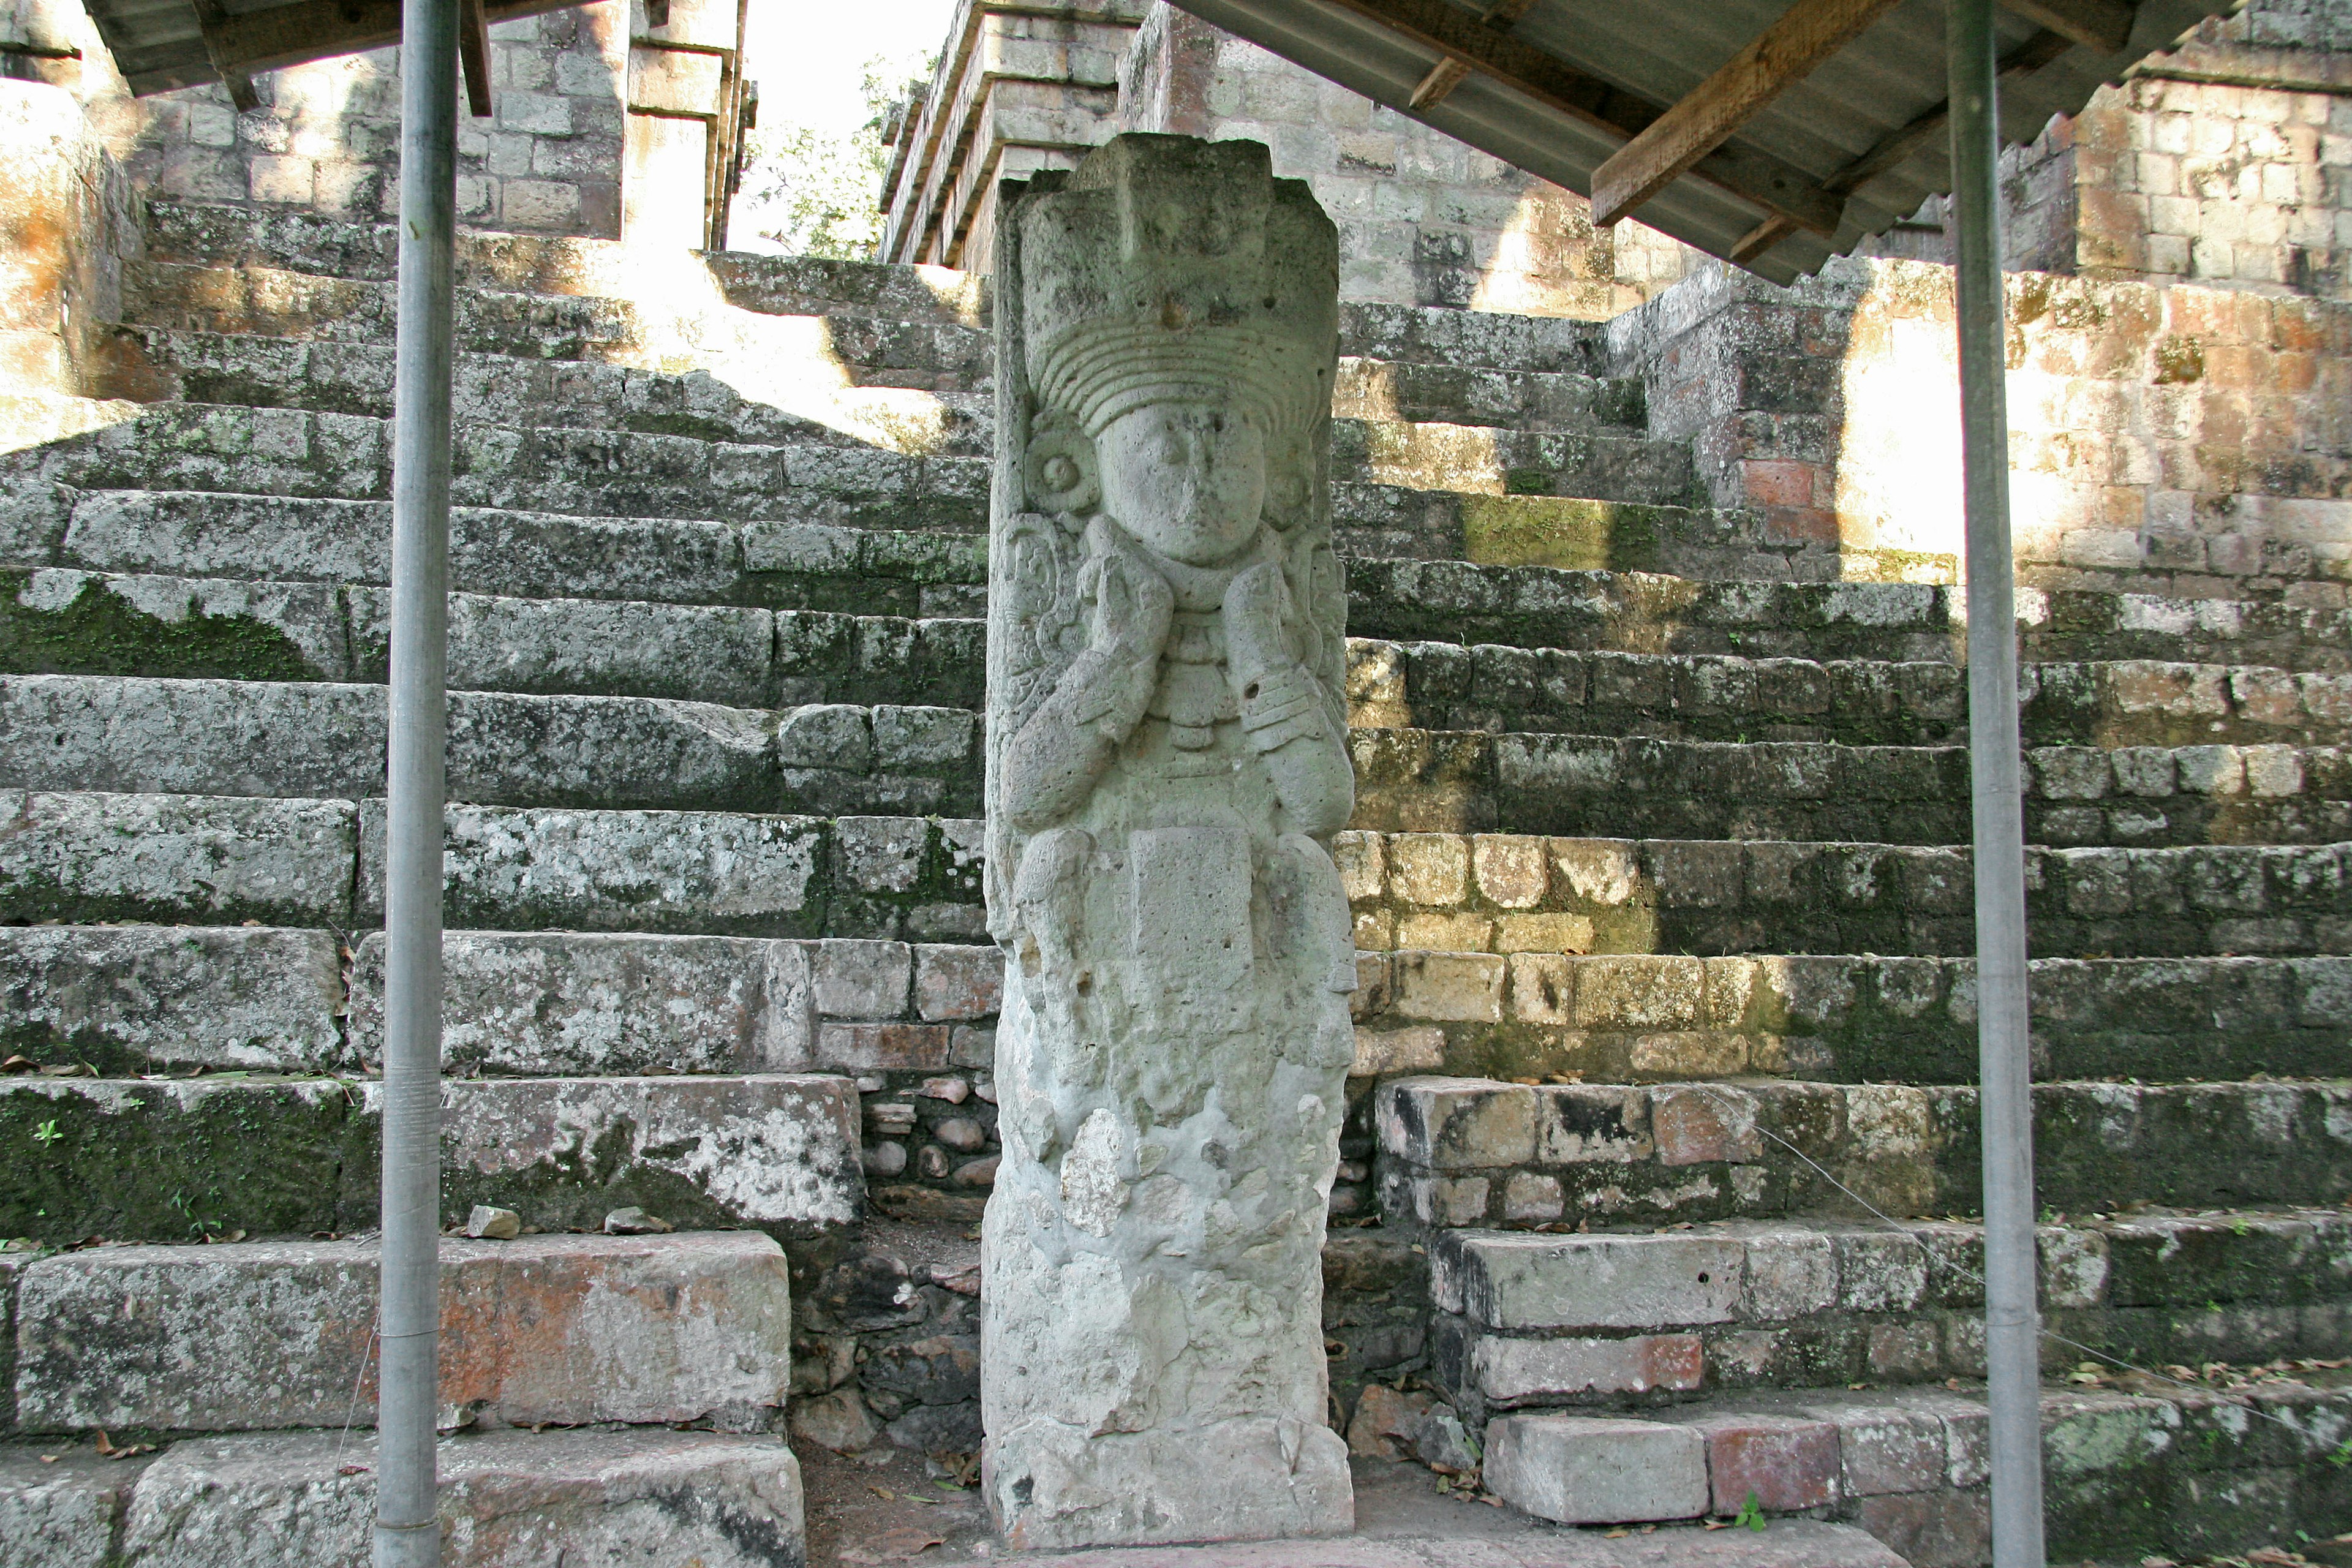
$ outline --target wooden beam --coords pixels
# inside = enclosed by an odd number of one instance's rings
[[[402,0],[302,0],[299,4],[222,17],[219,27],[222,58],[234,68],[253,74],[326,58],[397,45],[401,40]],[[483,0],[482,10],[486,26],[583,5],[586,0]]]
[[[1849,195],[1872,177],[1907,160],[1930,140],[1945,132],[1948,118],[1948,100],[1940,102],[1885,137],[1861,156],[1822,182],[1824,188],[1841,195]],[[2053,61],[2074,46],[2071,40],[2047,30],[2036,34],[2000,61],[2000,78],[2026,74]],[[1775,215],[1744,236],[1732,248],[1727,258],[1741,266],[1768,251],[1796,230],[1796,226]]]
[[[1638,135],[1665,111],[1663,106],[1589,74],[1509,35],[1487,27],[1479,16],[1444,0],[1330,0],[1334,4],[1373,21],[1433,52],[1460,60],[1475,71],[1544,106],[1624,139]],[[1835,233],[1843,198],[1827,194],[1809,174],[1765,153],[1724,147],[1700,160],[1690,172],[1746,202],[1790,219],[1798,227],[1825,236]]]
[[[240,68],[236,57],[226,49],[223,35],[226,17],[217,0],[194,0],[194,9],[201,37],[212,67],[239,113],[257,109],[260,103],[249,72]]]
[[[1772,25],[1603,163],[1592,180],[1593,222],[1597,227],[1626,216],[1730,138],[1749,119],[1846,46],[1895,4],[1897,0],[1798,0]]]
[[[471,115],[476,118],[490,118],[493,112],[491,85],[491,55],[483,0],[458,0],[458,52]]]
[[[2125,0],[2000,0],[2000,6],[2075,44],[2105,53],[2120,52],[2126,47],[2135,19],[2133,5]]]
[[[1409,103],[1413,110],[1422,110],[1440,101],[1472,73],[1469,66],[1449,55],[1440,60],[1416,88]],[[1524,15],[1534,0],[1494,0],[1485,7],[1483,22],[1498,32],[1507,32]]]

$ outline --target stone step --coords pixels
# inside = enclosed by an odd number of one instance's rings
[[[530,598],[454,592],[448,596],[448,688],[457,690],[646,697],[754,708],[859,701],[978,708],[984,702],[984,623],[976,619],[929,619],[594,598]],[[85,573],[72,568],[0,569],[0,668],[14,672],[379,683],[387,678],[391,590],[371,586]]]
[[[1339,417],[1374,421],[1427,423],[1529,432],[1646,434],[1647,414],[1643,384],[1638,380],[1601,378],[1576,371],[1541,371],[1342,356],[1334,384],[1333,414]]]
[[[1465,1521],[1432,1518],[1433,1498],[1413,1497],[1408,1517],[1402,1509],[1388,1528],[1366,1530],[1362,1472],[1358,1472],[1358,1532],[1343,1538],[1080,1551],[1036,1560],[1057,1568],[1906,1568],[1905,1562],[1861,1529],[1813,1520],[1793,1520],[1775,1525],[1769,1537],[1734,1539],[1718,1527],[1617,1532],[1629,1540],[1536,1528],[1513,1530],[1509,1523],[1484,1518]],[[925,1559],[941,1568],[975,1568],[1008,1559],[990,1553]]]
[[[450,696],[448,797],[475,804],[681,810],[972,816],[979,808],[978,714],[943,708],[821,705],[767,710],[645,698],[532,695],[457,691]],[[0,677],[0,788],[354,799],[382,794],[384,689],[350,684],[35,675]]]
[[[1923,1384],[1984,1376],[1983,1231],[1976,1222],[1706,1222],[1676,1230],[1551,1236],[1451,1229],[1432,1235],[1433,1359],[1438,1381],[1468,1422],[1511,1408],[1663,1402],[1678,1395],[1870,1383]],[[2329,1209],[2112,1218],[2041,1226],[2038,1233],[2044,1373],[2061,1375],[2091,1355],[2144,1367],[2332,1357],[2352,1325],[2352,1216]]]
[[[1611,953],[1861,952],[1967,956],[1975,952],[1972,860],[1964,848],[1872,844],[1548,838],[1510,835],[1349,833],[1334,841],[1361,949]],[[2036,956],[2170,956],[2352,952],[2352,918],[2344,900],[2352,878],[2352,845],[2204,846],[2168,848],[2028,849],[2029,935]]]
[[[757,605],[926,617],[982,616],[985,608],[986,540],[981,535],[872,531],[779,522],[737,524],[666,518],[608,518],[458,507],[451,519],[451,578],[476,592],[522,598],[595,598],[688,605]],[[0,511],[0,560],[14,565],[171,577],[382,585],[388,582],[391,514],[388,503],[196,491],[67,490],[26,498],[12,511]]]
[[[1687,442],[1654,439],[1603,425],[1590,430],[1516,430],[1480,425],[1362,417],[1334,417],[1330,430],[1333,479],[1469,496],[1559,497],[1666,507],[1690,503],[1697,493],[1692,457]]]
[[[461,288],[622,299],[662,299],[661,285],[699,279],[743,310],[793,315],[846,314],[961,325],[977,324],[982,308],[980,279],[941,268],[633,246],[609,241],[460,229],[456,243],[457,279]],[[398,227],[309,214],[158,202],[149,206],[144,246],[146,260],[203,267],[278,268],[328,278],[389,283],[397,278]]]
[[[805,940],[615,933],[450,931],[445,933],[445,1061],[453,1075],[521,1077],[910,1071],[989,1067],[1003,961],[994,946],[840,939]],[[304,1074],[373,1071],[381,1057],[383,936],[373,932],[349,946],[335,930],[258,926],[0,926],[0,1046],[36,1063],[121,1075],[196,1068]]]
[[[1732,1514],[1754,1493],[1766,1514],[1805,1513],[1849,1522],[1919,1568],[1983,1568],[1990,1558],[1989,1424],[1983,1393],[1899,1388],[1721,1396],[1654,1415],[1517,1415],[1486,1426],[1485,1482],[1512,1505],[1562,1522],[1631,1523]],[[2351,1521],[2328,1461],[2352,1414],[2352,1394],[2322,1372],[2235,1391],[2140,1383],[2133,1389],[2045,1388],[2041,1401],[2045,1521],[2052,1562],[2203,1559],[2301,1538],[2326,1539]],[[1766,1532],[1720,1531],[1764,1545],[1799,1521],[1775,1518]]]
[[[597,1229],[613,1208],[638,1205],[680,1227],[766,1232],[796,1254],[835,1247],[865,1213],[858,1097],[850,1079],[836,1075],[767,1075],[446,1079],[442,1091],[442,1221],[460,1225],[477,1203],[513,1209],[535,1230]],[[236,1074],[162,1079],[0,1078],[0,1132],[43,1154],[0,1170],[0,1228],[60,1245],[99,1236],[114,1242],[358,1234],[378,1225],[381,1080]]]
[[[530,429],[468,423],[456,430],[452,497],[454,504],[596,517],[696,519],[717,517],[979,532],[985,528],[988,463],[974,458],[923,458],[873,447],[743,445],[672,435],[549,426]],[[196,490],[352,500],[389,499],[390,421],[372,416],[175,402],[147,405],[106,428],[0,456],[0,491],[20,506],[47,505],[47,485],[89,489]]]
[[[631,931],[659,934],[982,940],[981,824],[977,819],[509,807],[452,804],[445,809],[445,919],[458,928]],[[0,792],[0,923],[150,921],[182,924],[324,924],[344,929],[380,925],[385,862],[382,801],[172,795]]]
[[[341,279],[271,267],[215,267],[149,260],[123,263],[122,321],[135,327],[323,342],[390,345],[394,338],[395,291],[391,282]],[[696,301],[522,291],[475,285],[460,287],[455,297],[455,339],[461,353],[549,362],[600,363],[682,374],[709,367],[709,333],[682,333],[677,307]],[[845,310],[842,301],[812,295],[802,302],[833,308],[809,313],[778,312],[779,318],[806,323],[805,343],[860,384],[969,395],[982,390],[992,371],[992,349],[986,332],[938,315],[910,320]]]
[[[834,424],[810,416],[824,406],[814,391],[841,374],[840,368],[813,350],[806,366],[777,365],[777,375],[804,381],[812,395],[777,403],[740,394],[722,375],[704,369],[673,372],[600,360],[531,358],[460,350],[453,370],[453,417],[459,427],[491,426],[512,431],[542,428],[667,435],[740,446],[817,445],[856,450],[869,447],[860,422]],[[389,418],[393,408],[394,350],[386,331],[382,342],[315,341],[139,327],[117,328],[108,347],[110,394],[145,404],[177,403],[315,411]],[[992,408],[984,394],[932,394],[920,450],[943,456],[987,457]]]
[[[1586,954],[1811,952],[1969,956],[1974,950],[1971,864],[1960,848],[1865,844],[1609,839],[1347,832],[1334,843],[1362,949]],[[979,820],[451,805],[446,812],[446,910],[453,925],[483,929],[624,930],[671,934],[982,940]],[[382,814],[378,800],[0,791],[0,921],[377,924],[381,920]],[[2335,845],[2029,850],[2029,929],[2037,956],[2343,953],[2352,949],[2343,897],[2351,847]]]
[[[1506,955],[1430,952],[1359,954],[1360,1058],[1406,1070],[1520,1079],[1573,1073],[1596,1083],[1765,1076],[1809,1080],[1956,1084],[1976,1081],[1979,1062],[1971,960],[1843,955],[1748,957]],[[2326,957],[2035,959],[2030,968],[2036,1072],[2047,1079],[2127,1078],[2154,1081],[2340,1075],[2352,1040],[2352,958]]]
[[[1901,1218],[1978,1215],[1982,1195],[1978,1091],[1973,1085],[1830,1084],[1757,1079],[1629,1086],[1412,1076],[1381,1081],[1372,1107],[1381,1209],[1391,1228],[1559,1229],[1826,1214],[1861,1219],[1872,1209]],[[2046,1082],[2034,1085],[2035,1194],[2043,1214],[2096,1215],[2155,1205],[2190,1209],[2338,1205],[2352,1190],[2351,1085],[2336,1082]]]
[[[1358,791],[1352,826],[1386,832],[1473,832],[1687,838],[1957,844],[1969,838],[1967,750],[1958,747],[1854,746],[1796,742],[1717,742],[1582,734],[1356,729],[1350,738]],[[2033,747],[2027,749],[2026,835],[2030,842],[2060,846],[2335,842],[2352,837],[2352,754],[2336,747],[2262,746]]]
[[[338,1426],[373,1403],[373,1345],[380,1247],[374,1240],[95,1247],[38,1258],[16,1274],[16,1422],[27,1433],[119,1429],[238,1431]],[[781,1411],[790,1379],[790,1294],[785,1257],[774,1239],[751,1231],[639,1237],[541,1235],[504,1241],[443,1241],[440,1401],[447,1426],[481,1413],[509,1425],[715,1422],[740,1430],[764,1430]]]
[[[677,1552],[709,1568],[788,1568],[803,1561],[803,1496],[796,1459],[779,1437],[651,1428],[604,1427],[568,1431],[461,1433],[437,1444],[438,1513],[448,1523],[439,1560],[449,1568],[504,1568],[523,1562],[606,1563]],[[373,1434],[307,1431],[184,1439],[142,1467],[69,1455],[58,1466],[0,1458],[0,1520],[19,1509],[51,1526],[41,1536],[41,1568],[245,1568],[260,1542],[320,1568],[362,1568],[373,1557],[375,1447]]]

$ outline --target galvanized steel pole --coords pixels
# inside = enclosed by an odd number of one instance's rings
[[[1995,1568],[2044,1568],[2026,921],[2013,567],[2009,511],[2003,286],[1997,182],[2000,142],[1993,0],[1947,0],[1947,35],[1965,493],[1969,666],[1981,1119],[1986,1234],[1986,1332],[1990,1425],[1992,1535]]]
[[[382,1170],[381,1361],[375,1568],[436,1568],[440,1561],[436,1466],[443,843],[446,724],[446,626],[450,458],[458,0],[404,0],[402,144],[394,430],[387,823],[385,1034]]]

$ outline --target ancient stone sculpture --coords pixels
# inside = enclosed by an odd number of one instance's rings
[[[985,1222],[982,1373],[988,1492],[1001,1528],[1032,1548],[1325,1533],[1352,1525],[1345,1444],[1328,1428],[1318,1271],[1351,1047],[1353,950],[1348,909],[1326,845],[1353,809],[1342,693],[1345,591],[1329,540],[1327,465],[1338,286],[1335,232],[1303,183],[1272,180],[1261,144],[1127,134],[1004,203],[998,246],[999,415],[991,564],[988,813],[991,928],[1011,955],[996,1056],[1003,1158]]]

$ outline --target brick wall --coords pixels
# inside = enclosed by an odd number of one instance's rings
[[[1306,178],[1340,230],[1344,300],[1446,306],[1600,320],[1631,309],[1685,275],[1697,254],[1640,224],[1626,222],[1596,232],[1583,200],[1160,2],[1146,17],[1121,70],[1120,128],[1258,140],[1270,145],[1276,176]]]
[[[2345,605],[2352,566],[2352,305],[2185,284],[2157,285],[2024,273],[2009,277],[2011,506],[2021,577],[2045,587],[2092,587],[2329,606]],[[1786,290],[1713,263],[1673,293],[1611,324],[1608,342],[1619,373],[1643,375],[1655,433],[1692,438],[1700,481],[1718,505],[1758,508],[1769,531],[1842,551],[1853,574],[1943,580],[1956,568],[1962,533],[1955,342],[1948,269],[1916,262],[1869,258],[1832,264],[1820,278]]]

